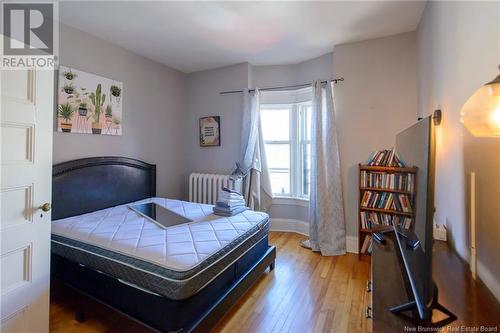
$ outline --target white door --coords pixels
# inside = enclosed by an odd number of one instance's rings
[[[43,203],[50,203],[51,197],[52,141],[53,115],[53,70],[1,70],[1,115],[0,120],[1,142],[1,156],[0,209],[1,213],[0,234],[1,259],[0,263],[1,285],[1,333],[48,332],[49,308],[50,244],[50,208],[47,204],[42,210]]]

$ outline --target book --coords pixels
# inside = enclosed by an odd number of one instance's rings
[[[410,173],[394,173],[374,172],[376,171],[368,172],[362,169],[360,177],[360,183],[361,187],[370,188],[375,188],[397,190],[402,191],[413,192],[414,186],[414,175]]]
[[[362,211],[360,214],[361,228],[366,229],[371,229],[375,226],[387,226],[396,225],[402,227],[400,228],[409,229],[412,224],[413,218],[409,217],[401,216],[395,216],[391,214],[382,213],[378,212],[371,212]]]
[[[368,190],[364,192],[360,204],[361,208],[371,208],[391,210],[399,212],[410,213],[412,212],[411,202],[412,202],[408,194],[399,194],[387,192],[377,192]]]
[[[368,235],[366,236],[365,236],[362,247],[361,248],[361,253],[367,253],[367,251],[370,245],[372,235]]]
[[[401,159],[395,150],[396,149],[386,149],[388,150],[383,150],[372,153],[367,161],[367,165],[374,166],[386,166],[403,167],[405,166]]]

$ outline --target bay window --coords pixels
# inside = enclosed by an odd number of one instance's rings
[[[307,199],[309,195],[311,169],[311,101],[309,100],[291,103],[285,103],[261,104],[261,122],[268,166],[270,175],[272,190],[274,196],[302,198]]]

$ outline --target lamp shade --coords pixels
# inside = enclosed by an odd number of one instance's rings
[[[492,81],[484,85],[471,96],[464,105],[461,111],[461,119],[464,125],[471,134],[478,137],[500,137],[500,74]]]

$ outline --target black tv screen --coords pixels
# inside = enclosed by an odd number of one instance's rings
[[[416,199],[414,231],[420,241],[423,251],[432,250],[432,229],[434,209],[434,142],[432,124],[432,118],[428,117],[423,119],[406,129],[397,134],[396,139],[396,150],[407,166],[418,166],[417,181],[416,187],[417,191]],[[429,243],[429,247],[425,246]]]
[[[396,135],[396,151],[407,167],[418,166],[416,188],[415,219],[413,226],[413,237],[417,237],[420,242],[420,246],[416,251],[408,250],[405,246],[400,244],[401,252],[412,288],[421,318],[427,315],[425,309],[426,305],[431,301],[433,294],[432,271],[432,255],[434,204],[435,153],[435,138],[432,117],[430,116],[419,121]],[[404,243],[405,239],[400,241]]]

